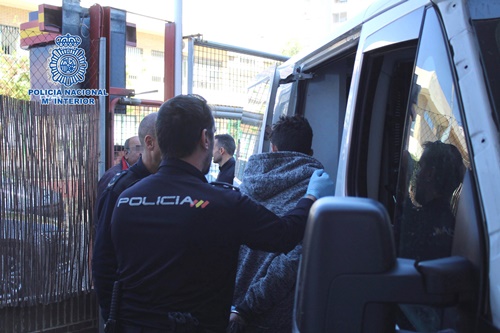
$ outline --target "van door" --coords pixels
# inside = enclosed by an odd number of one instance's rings
[[[363,30],[368,36],[361,41],[357,59],[360,69],[359,77],[354,77],[350,95],[352,111],[347,113],[337,183],[336,195],[365,198],[383,204],[383,212],[374,204],[374,213],[366,217],[379,216],[376,223],[384,224],[386,211],[393,238],[386,241],[386,257],[381,257],[378,271],[357,271],[351,278],[342,280],[337,276],[317,276],[313,272],[339,271],[339,266],[362,260],[359,256],[350,258],[328,255],[332,242],[324,233],[313,236],[321,223],[334,223],[340,216],[332,215],[330,220],[310,218],[304,242],[304,250],[299,277],[294,321],[299,332],[384,332],[393,327],[413,332],[477,332],[479,317],[487,313],[486,294],[487,279],[484,227],[478,202],[474,170],[471,166],[470,144],[454,68],[440,16],[433,6],[415,10],[388,24],[381,24],[388,17],[394,16],[397,11],[389,11],[366,23]],[[359,318],[346,314],[340,316],[329,308],[340,298],[350,300],[348,306],[361,309]],[[369,243],[356,238],[365,231],[353,228],[345,238],[350,240],[346,246],[362,246]],[[335,203],[334,207],[366,207],[364,203],[352,205],[346,201]],[[319,248],[327,254],[320,260],[308,256]],[[346,287],[360,281],[365,289]],[[310,313],[309,309],[322,309],[322,315]],[[346,284],[345,288],[334,287],[340,281]],[[390,258],[392,250],[397,255],[395,261]],[[370,237],[381,237],[377,232]]]

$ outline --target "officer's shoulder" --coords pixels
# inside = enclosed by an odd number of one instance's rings
[[[240,192],[240,189],[237,187],[231,184],[224,182],[212,181],[214,182],[210,182],[210,185],[217,188],[222,188],[233,191]]]
[[[126,188],[130,186],[140,180],[134,172],[130,172],[128,169],[122,171],[114,176],[110,182],[108,184],[107,189],[112,191],[116,191],[117,190],[120,192],[124,190]]]
[[[124,170],[117,173],[112,177],[107,186],[107,188],[113,188],[119,180],[120,179],[124,177],[128,172],[127,170]]]

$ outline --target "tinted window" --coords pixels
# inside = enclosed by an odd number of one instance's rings
[[[415,62],[418,39],[424,12],[423,8],[409,13],[368,36],[363,46],[363,56],[361,73],[355,105],[356,109],[352,120],[353,128],[351,140],[352,144],[347,170],[347,195],[366,197],[377,200],[384,204],[390,215],[393,215],[396,192],[398,173],[406,111]]]
[[[455,86],[444,41],[442,35],[435,33],[441,29],[435,13],[432,9],[427,16],[417,57],[417,62],[414,73],[414,82],[408,107],[405,131],[405,140],[401,160],[401,167],[397,198],[398,208],[395,215],[395,220],[401,227],[399,253],[401,257],[424,260],[448,256],[450,254],[454,223],[454,205],[466,167],[470,165]]]
[[[395,207],[394,222],[399,240],[398,257],[420,260],[427,260],[450,256],[452,248],[455,224],[456,204],[459,197],[464,174],[469,164],[469,158],[456,90],[445,41],[440,31],[441,27],[434,10],[429,8],[426,18],[418,51],[411,94],[408,106]],[[402,313],[400,324],[402,328],[424,332],[434,332],[448,327],[442,322],[443,310],[426,306],[401,305]]]

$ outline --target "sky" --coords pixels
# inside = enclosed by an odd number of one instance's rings
[[[220,43],[276,54],[281,54],[290,42],[295,41],[304,48],[321,42],[332,32],[331,13],[330,7],[334,0],[183,0],[181,5],[183,16],[182,32],[183,36],[201,34],[205,40]],[[175,11],[176,0],[80,0],[80,6],[87,8],[97,3],[103,6],[109,6],[128,11],[127,21],[136,23],[138,29],[151,25],[157,26],[162,30],[164,21],[176,22]],[[0,0],[0,4],[12,2],[17,4],[21,2],[31,3],[36,9],[36,5],[42,3],[62,6],[62,0]],[[350,0],[356,10],[364,8],[374,0]]]

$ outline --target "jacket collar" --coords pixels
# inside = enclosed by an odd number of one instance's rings
[[[137,162],[129,168],[130,171],[135,173],[136,174],[141,178],[143,178],[151,174],[144,164],[142,160],[142,155]]]
[[[227,162],[223,164],[223,165],[219,167],[219,170],[223,170],[228,169],[235,165],[235,161],[234,157],[231,157],[230,159],[226,161]]]
[[[158,172],[173,174],[183,174],[187,173],[201,180],[206,183],[208,182],[205,176],[197,168],[190,164],[184,161],[177,158],[163,158],[159,168]]]

